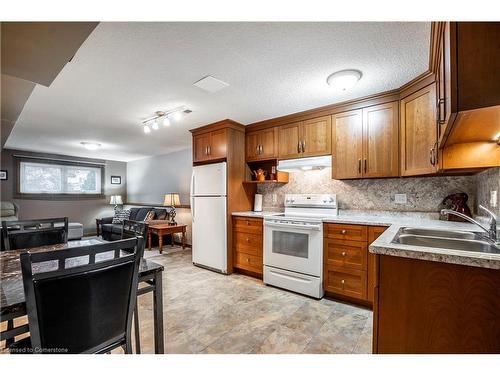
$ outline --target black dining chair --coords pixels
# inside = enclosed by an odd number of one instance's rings
[[[68,217],[62,218],[43,219],[33,220],[2,221],[2,227],[1,231],[3,250],[12,250],[37,247],[67,242],[68,228]],[[14,329],[14,322],[8,319],[7,324],[8,329]],[[5,343],[8,348],[15,340],[9,338]]]
[[[148,224],[144,222],[131,220],[123,220],[121,236],[121,239],[131,238],[139,236],[143,237],[145,239],[147,238]]]
[[[131,337],[131,325],[138,284],[138,272],[144,249],[144,238],[138,237],[113,242],[46,252],[30,253],[21,253],[21,264],[29,327],[30,337],[16,342],[9,349],[11,353],[106,353],[120,346],[124,348],[125,353],[132,353]],[[132,253],[121,251],[130,248],[135,249]]]
[[[131,220],[125,220],[123,221],[121,237],[122,239],[140,236],[146,239],[148,230],[148,224],[144,222]],[[137,300],[134,309],[134,323],[135,343],[136,353],[139,354],[141,353],[140,335],[140,328],[138,310],[138,305]],[[130,249],[124,249],[124,251],[130,251]]]
[[[68,234],[68,217],[58,218],[12,221],[2,221],[2,239],[5,250],[11,250],[29,248],[50,245],[67,242]]]

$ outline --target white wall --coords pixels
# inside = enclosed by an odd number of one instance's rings
[[[190,149],[180,151],[141,159],[127,163],[127,202],[135,203],[162,204],[165,193],[172,192],[180,193],[181,204],[189,204],[189,198],[190,182],[192,170],[192,153]]]
[[[192,153],[191,149],[186,149],[181,151],[145,158],[127,163],[127,202],[132,203],[158,205],[162,205],[165,193],[171,192],[180,193],[181,204],[189,205],[190,184],[192,169]],[[191,226],[192,220],[190,208],[176,208],[177,213],[176,220],[179,224],[187,224],[187,243],[191,245]]]

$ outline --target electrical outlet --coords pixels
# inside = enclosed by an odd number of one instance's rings
[[[406,204],[407,202],[407,195],[405,194],[395,194],[394,197],[394,202],[397,204]]]
[[[497,206],[498,197],[497,194],[497,190],[493,190],[491,191],[490,192],[490,205],[493,209],[494,208]]]
[[[277,203],[277,195],[278,194],[274,193],[272,195],[272,203],[275,204]]]

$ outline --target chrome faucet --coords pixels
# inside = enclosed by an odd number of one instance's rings
[[[469,222],[478,226],[485,231],[488,235],[489,240],[497,244],[497,218],[495,214],[483,206],[479,204],[479,208],[485,211],[489,215],[490,219],[489,224],[489,228],[487,228],[480,223],[468,216],[456,211],[448,209],[442,209],[441,212],[442,215],[446,215],[451,214],[462,218]]]

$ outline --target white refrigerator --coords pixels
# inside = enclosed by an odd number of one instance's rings
[[[226,200],[227,196],[227,166],[226,162],[217,163],[193,167],[191,186],[192,235],[192,255],[194,264],[220,272],[227,273],[227,204]]]

